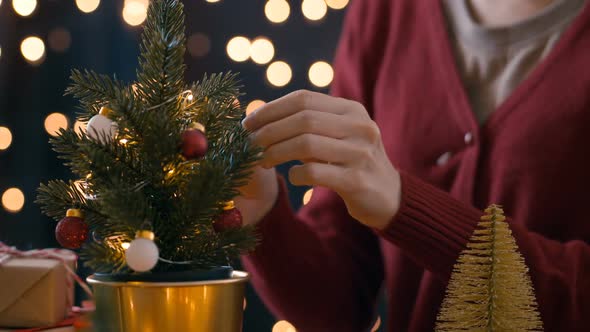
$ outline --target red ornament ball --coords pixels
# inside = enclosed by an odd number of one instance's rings
[[[199,159],[205,156],[208,150],[208,142],[204,132],[196,128],[186,129],[182,135],[182,143],[181,147],[182,151],[182,155],[187,159]]]
[[[243,220],[241,212],[232,204],[234,203],[230,201],[220,216],[214,221],[213,226],[214,230],[218,233],[220,233],[228,230],[241,228],[243,224]]]
[[[69,249],[77,249],[81,247],[83,243],[87,240],[89,231],[88,225],[84,222],[81,211],[76,209],[71,209],[67,211],[66,216],[57,224],[55,232],[56,238],[60,245]]]

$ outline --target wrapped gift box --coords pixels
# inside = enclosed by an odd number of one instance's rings
[[[62,260],[46,258],[22,257],[10,257],[6,255],[0,259],[0,327],[30,327],[51,326],[63,320],[67,315],[73,302],[73,284],[65,265],[66,263],[73,269],[75,262],[75,256],[72,252],[67,258]]]

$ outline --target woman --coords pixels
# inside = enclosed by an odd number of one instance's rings
[[[261,245],[243,260],[257,289],[278,317],[290,320],[301,331],[367,331],[374,318],[375,299],[383,283],[387,290],[389,331],[431,331],[453,266],[488,203],[503,204],[513,233],[529,268],[546,331],[579,331],[590,324],[590,216],[586,207],[590,201],[590,158],[584,147],[590,139],[590,9],[583,0],[448,0],[444,3],[421,0],[355,0],[351,4],[335,63],[336,76],[331,97],[301,90],[269,103],[244,119],[244,127],[253,132],[255,142],[264,148],[264,157],[253,178],[236,201],[248,224],[255,224],[263,237]],[[311,202],[296,215],[289,206],[283,179],[276,180],[274,166],[292,159],[305,162],[290,169],[289,178],[294,185],[317,185]]]

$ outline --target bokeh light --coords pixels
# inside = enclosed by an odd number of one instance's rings
[[[265,103],[263,100],[253,100],[247,105],[246,110],[246,115],[248,115],[262,106],[266,104]]]
[[[287,321],[283,320],[276,322],[272,329],[272,332],[296,332],[296,330],[294,326],[290,323]]]
[[[126,0],[124,6],[122,13],[123,18],[126,23],[131,26],[137,26],[143,23],[147,17],[147,12],[149,1],[147,0]]]
[[[313,188],[308,190],[304,193],[302,201],[304,206],[305,205],[308,204],[312,197],[313,193]]]
[[[326,3],[328,7],[332,8],[337,10],[345,8],[348,5],[349,1],[350,0],[325,0]]]
[[[8,127],[0,127],[0,150],[5,150],[9,148],[12,142],[12,134]]]
[[[258,64],[266,64],[270,62],[274,57],[275,51],[274,47],[271,41],[265,38],[257,38],[251,43],[250,50],[250,55],[253,61]]]
[[[24,39],[21,43],[20,49],[23,56],[27,61],[34,64],[42,62],[43,58],[45,54],[45,45],[42,39],[38,37],[34,36],[29,36]]]
[[[68,126],[68,121],[67,117],[63,114],[59,113],[52,113],[46,117],[44,124],[46,132],[52,136],[56,136],[60,129],[66,129]]]
[[[284,0],[269,0],[266,4],[264,9],[267,19],[273,23],[281,23],[287,20],[290,14],[290,7],[288,2]]]
[[[48,44],[51,49],[57,52],[64,52],[70,47],[71,43],[71,36],[69,31],[63,28],[59,27],[54,29],[49,32],[48,37]]]
[[[329,63],[322,61],[318,61],[313,64],[310,68],[308,74],[309,79],[312,84],[316,86],[321,88],[326,87],[331,83],[334,77],[334,72],[332,67]]]
[[[250,55],[250,45],[251,47],[250,41],[248,38],[241,36],[236,36],[231,39],[227,44],[226,50],[229,57],[234,61],[239,62],[243,62],[249,59]]]
[[[2,198],[2,204],[5,210],[9,212],[14,213],[19,212],[23,208],[25,201],[25,197],[23,193],[20,189],[16,188],[9,188],[3,193]]]
[[[315,21],[322,19],[326,15],[327,11],[327,6],[325,0],[304,0],[302,3],[302,11],[304,15],[307,19]]]
[[[96,10],[100,4],[100,0],[76,0],[76,4],[79,10],[83,12],[84,13],[90,13]]]
[[[276,61],[269,65],[266,72],[267,79],[272,86],[281,87],[285,86],[291,81],[292,75],[292,71],[290,67],[286,62],[280,61]]]
[[[216,3],[220,1],[221,0],[206,0],[206,2],[211,3]]]
[[[188,38],[187,43],[187,50],[191,56],[196,57],[201,57],[205,56],[209,53],[211,44],[208,36],[202,33],[194,33]]]
[[[24,17],[31,15],[35,10],[37,6],[37,1],[35,0],[13,0],[12,3],[13,8],[16,13],[21,16],[26,16]]]
[[[74,124],[74,131],[79,134],[86,133],[87,129],[87,127],[86,123],[77,120]]]
[[[371,332],[377,332],[379,329],[381,325],[381,318],[379,317],[377,317],[377,319],[374,325],[371,330]]]

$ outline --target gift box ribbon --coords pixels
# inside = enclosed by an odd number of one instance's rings
[[[59,261],[63,265],[67,272],[66,281],[66,286],[68,290],[72,289],[75,281],[92,299],[93,295],[89,287],[76,273],[67,262],[76,262],[77,258],[77,255],[71,251],[63,249],[47,249],[23,251],[17,249],[9,246],[0,241],[0,266],[12,258],[32,258],[51,259]],[[67,306],[71,312],[81,311],[79,308],[73,307],[73,299],[69,296],[67,296]]]

